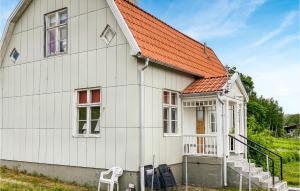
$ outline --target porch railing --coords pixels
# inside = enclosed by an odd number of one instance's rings
[[[206,134],[194,134],[190,135],[183,135],[183,154],[186,155],[206,156],[216,156],[217,154],[217,139],[216,135]]]

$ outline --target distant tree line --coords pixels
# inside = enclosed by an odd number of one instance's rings
[[[284,135],[285,133],[283,128],[284,124],[284,113],[282,107],[280,107],[277,101],[273,98],[265,98],[262,96],[257,96],[257,94],[254,90],[254,82],[250,76],[239,73],[242,82],[249,97],[249,101],[247,105],[247,117],[248,129],[249,133],[254,133],[252,134],[260,133],[264,131],[267,131],[273,136],[279,137]],[[229,68],[229,73],[233,73],[237,72],[236,67]]]

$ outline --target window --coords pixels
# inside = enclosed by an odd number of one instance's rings
[[[209,114],[209,119],[210,133],[215,133],[217,132],[216,119],[216,112],[210,111]]]
[[[108,24],[100,36],[105,42],[107,45],[109,44],[114,37],[116,33],[115,32]]]
[[[178,133],[178,107],[177,109],[178,101],[178,93],[170,91],[163,91],[163,129],[164,133],[170,134],[174,134]]]
[[[46,34],[45,43],[46,51],[45,49],[46,56],[56,55],[57,54],[66,53],[67,51],[67,42],[68,34],[67,36],[68,30],[67,22],[68,18],[67,9],[63,9],[58,11],[45,15],[45,25],[46,23],[45,30]]]
[[[78,90],[76,91],[77,97],[77,102],[76,107],[77,113],[77,117],[76,134],[79,135],[99,135],[100,133],[100,127],[101,105],[101,92],[100,88],[94,88],[90,89]]]
[[[17,62],[15,61],[17,60],[19,56],[19,52],[14,48],[11,53],[10,56],[10,57],[13,62]]]

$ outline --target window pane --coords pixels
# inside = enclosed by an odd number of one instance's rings
[[[59,13],[59,20],[60,24],[65,24],[67,21],[67,10],[65,10]]]
[[[62,52],[66,52],[67,48],[67,29],[66,27],[62,27],[60,28],[59,29],[60,38],[59,51]]]
[[[91,123],[91,133],[94,134],[99,134],[100,132],[100,120],[92,120]]]
[[[91,119],[94,120],[98,120],[100,117],[100,107],[91,107]]]
[[[169,95],[170,93],[166,91],[164,91],[163,94],[163,103],[165,104],[169,104]]]
[[[177,105],[177,94],[176,93],[172,93],[171,96],[171,104],[173,105]]]
[[[87,103],[87,91],[79,91],[78,94],[79,104],[83,104]]]
[[[164,133],[168,133],[168,122],[169,121],[165,120],[163,122],[163,129]]]
[[[171,111],[171,120],[177,120],[177,108],[172,108]]]
[[[56,50],[56,30],[54,29],[50,29],[52,30],[48,30],[48,38],[49,42],[48,43],[48,53],[49,55],[54,54],[55,54]]]
[[[177,121],[172,121],[171,124],[171,131],[172,133],[176,133],[177,125]]]
[[[79,116],[78,119],[81,120],[87,120],[87,108],[85,107],[81,107],[83,108],[78,108],[78,112]]]
[[[54,14],[50,15],[48,17],[48,26],[51,27],[55,26],[56,24],[56,15]]]
[[[92,97],[91,96],[92,103],[99,103],[100,101],[100,90],[98,89],[97,90],[93,90],[91,91],[91,95]]]
[[[216,132],[216,123],[211,123],[211,132]]]
[[[168,120],[169,118],[169,108],[164,108],[163,111],[164,120]]]
[[[211,122],[216,122],[215,115],[215,113],[211,113]]]
[[[80,134],[85,134],[87,130],[87,125],[86,121],[79,121],[79,125],[78,132]]]

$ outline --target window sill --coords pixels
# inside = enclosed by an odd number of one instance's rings
[[[100,134],[98,135],[89,134],[89,135],[80,134],[76,134],[71,136],[74,138],[101,138],[101,135]]]
[[[53,57],[60,56],[68,54],[68,51],[64,52],[60,52],[53,54],[45,55],[45,58],[49,58]]]
[[[167,137],[178,137],[183,136],[179,133],[164,133],[164,135],[162,136]]]

